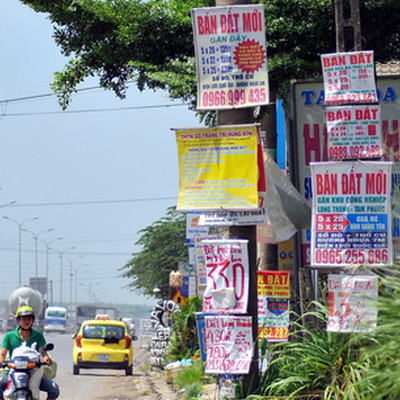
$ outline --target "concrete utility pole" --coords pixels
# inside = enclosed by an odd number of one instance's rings
[[[361,28],[360,19],[359,0],[334,0],[336,33],[336,52],[354,51],[358,51],[362,50],[361,41]]]
[[[257,298],[257,262],[258,254],[257,250],[256,229],[256,225],[236,226],[229,227],[228,236],[232,238],[248,239],[249,268],[250,272],[249,281],[249,289],[248,310],[252,317],[253,335],[254,340],[257,341],[258,333],[258,313],[257,309],[258,305]],[[233,110],[221,110],[217,112],[217,125],[253,124],[254,122],[253,108],[241,108]],[[255,352],[249,373],[243,376],[243,388],[245,394],[253,393],[259,387],[259,373],[257,347]],[[216,6],[226,6],[250,4],[253,3],[249,0],[216,0]],[[275,117],[275,107],[273,107],[273,114]],[[272,132],[275,132],[275,125]],[[275,149],[276,147],[276,137],[275,139]],[[267,253],[265,258],[268,259]]]

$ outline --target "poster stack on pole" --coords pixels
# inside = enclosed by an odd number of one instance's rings
[[[329,281],[330,316],[327,330],[338,332],[346,332],[371,329],[376,321],[376,313],[370,310],[371,304],[364,299],[374,300],[377,295],[377,278],[371,275],[361,276],[359,272],[365,266],[384,267],[392,264],[391,194],[391,162],[378,161],[383,154],[381,113],[375,81],[374,59],[372,50],[321,55],[326,108],[325,113],[327,132],[327,156],[332,161],[310,163],[313,193],[312,203],[311,266],[315,268],[333,268],[341,270],[342,275],[337,276],[330,274]],[[349,272],[356,275],[350,280],[342,272]],[[360,302],[360,296],[365,300]]]
[[[264,196],[265,192],[264,160],[262,153],[259,124],[255,124],[251,108],[269,104],[269,90],[263,5],[243,1],[241,5],[220,5],[215,7],[192,9],[198,92],[197,109],[207,111],[216,111],[234,116],[229,122],[218,120],[220,125],[213,127],[175,128],[178,150],[180,174],[180,187],[177,211],[191,213],[208,213],[206,219],[212,223],[218,219],[220,226],[240,225],[242,235],[232,235],[230,239],[203,237],[193,237],[192,260],[201,260],[201,273],[198,277],[198,287],[204,298],[202,315],[198,315],[198,321],[202,321],[200,335],[204,341],[203,353],[206,363],[206,371],[224,376],[228,374],[244,375],[244,387],[251,390],[257,388],[258,376],[257,363],[253,357],[254,343],[257,339],[257,316],[256,223],[265,222]],[[200,218],[191,219],[197,223]]]

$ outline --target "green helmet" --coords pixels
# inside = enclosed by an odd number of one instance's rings
[[[20,307],[19,307],[16,313],[16,318],[18,319],[19,317],[28,316],[32,316],[33,320],[35,319],[35,314],[33,308],[29,306],[22,306]]]

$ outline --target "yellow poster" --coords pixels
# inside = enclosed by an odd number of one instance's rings
[[[202,210],[247,210],[259,208],[257,142],[259,125],[236,125],[234,126],[220,126],[209,128],[199,128],[175,129],[178,149],[180,180],[180,189],[177,209],[181,211]]]

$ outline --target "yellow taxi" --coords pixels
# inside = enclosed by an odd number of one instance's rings
[[[81,368],[118,369],[124,369],[127,375],[132,375],[133,359],[133,354],[132,339],[129,335],[125,323],[122,321],[109,319],[107,316],[100,316],[95,319],[83,321],[78,332],[74,337],[73,358],[73,374],[78,375]]]

